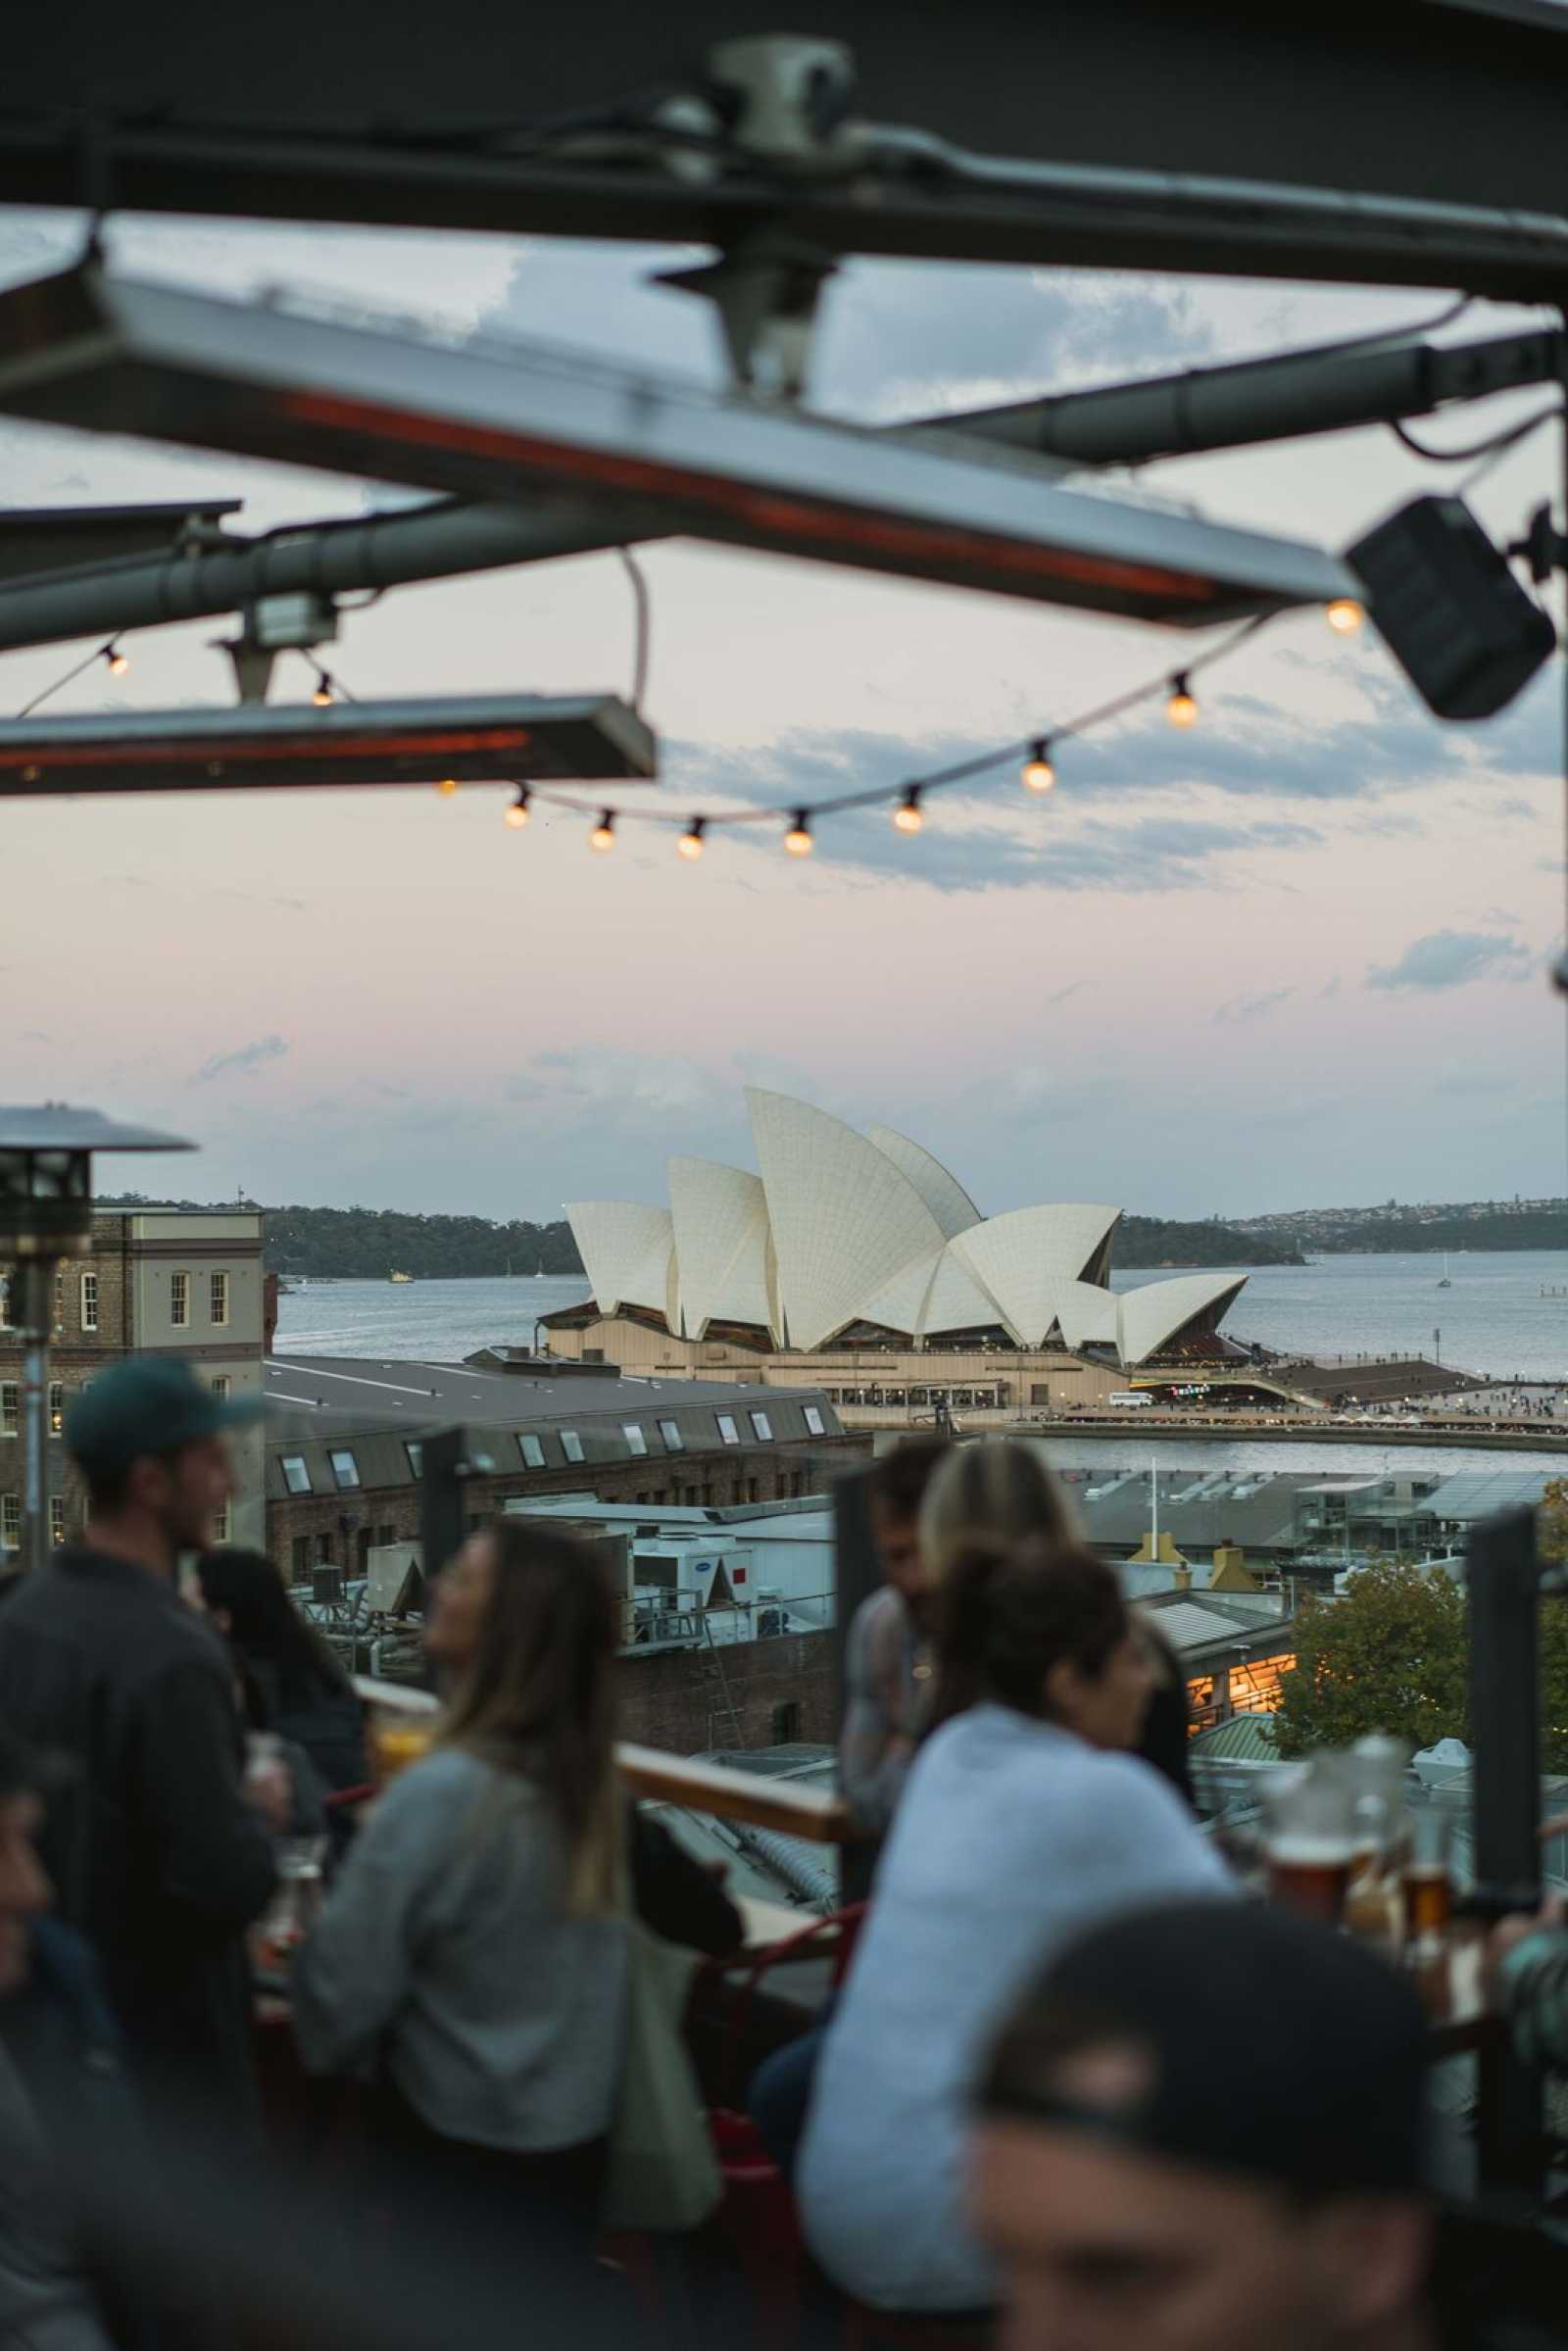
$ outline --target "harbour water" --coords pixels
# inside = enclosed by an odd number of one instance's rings
[[[1441,1360],[1459,1369],[1504,1378],[1568,1380],[1568,1297],[1541,1295],[1568,1290],[1568,1251],[1455,1253],[1448,1262],[1450,1288],[1439,1289],[1444,1259],[1431,1253],[1335,1256],[1302,1267],[1255,1268],[1224,1326],[1230,1335],[1286,1351],[1344,1356],[1399,1351],[1431,1355],[1438,1331]],[[390,1284],[384,1281],[314,1282],[279,1301],[278,1348],[290,1352],[456,1360],[486,1344],[531,1345],[537,1316],[585,1298],[589,1288],[581,1277],[491,1278]],[[1117,1290],[1164,1276],[1153,1269],[1113,1275]]]

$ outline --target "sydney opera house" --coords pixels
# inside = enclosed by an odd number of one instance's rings
[[[771,1091],[750,1089],[747,1098],[760,1174],[697,1157],[669,1159],[667,1207],[620,1200],[567,1203],[566,1210],[594,1295],[588,1303],[544,1318],[551,1352],[616,1362],[629,1371],[680,1368],[757,1377],[761,1356],[769,1378],[829,1381],[850,1362],[875,1361],[884,1383],[939,1376],[930,1356],[977,1358],[999,1406],[1096,1400],[1138,1368],[1239,1356],[1217,1328],[1247,1279],[1232,1272],[1193,1274],[1113,1293],[1107,1278],[1119,1210],[1108,1205],[1054,1202],[985,1218],[956,1178],[919,1145],[883,1126],[860,1133],[820,1109]]]

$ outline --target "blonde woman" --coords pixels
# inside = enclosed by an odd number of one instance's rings
[[[1079,1532],[1068,1496],[1036,1445],[1012,1439],[994,1438],[955,1446],[938,1465],[926,1488],[917,1527],[921,1558],[931,1586],[940,1589],[956,1557],[975,1543],[1004,1548],[1028,1540],[1066,1548],[1079,1543]],[[1137,1612],[1133,1620],[1136,1635],[1146,1648],[1152,1675],[1152,1693],[1135,1750],[1168,1779],[1187,1802],[1193,1802],[1187,1756],[1188,1701],[1179,1659],[1149,1614]],[[944,1719],[973,1700],[963,1688],[961,1673],[949,1676],[930,1720]]]
[[[372,1810],[293,1971],[294,2023],[306,2068],[317,2074],[377,2072],[384,2107],[378,2136],[396,2148],[411,2190],[444,2198],[474,2231],[494,2221],[587,2256],[591,2249],[624,2036],[628,1943],[619,1902],[623,1819],[612,1761],[615,1613],[607,1579],[593,1553],[571,1537],[505,1522],[472,1536],[433,1589],[430,1633],[452,1669],[449,1702],[436,1748],[392,1784]]]

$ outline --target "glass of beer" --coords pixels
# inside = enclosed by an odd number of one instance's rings
[[[373,1708],[369,1725],[369,1743],[374,1779],[380,1788],[430,1752],[434,1732],[434,1716],[389,1707]]]
[[[1341,1924],[1356,1852],[1354,1790],[1348,1779],[1326,1759],[1318,1759],[1287,1777],[1283,1773],[1263,1791],[1269,1817],[1266,1843],[1269,1894],[1273,1901],[1335,1927]]]
[[[1416,1947],[1442,1939],[1451,1917],[1451,1875],[1450,1864],[1451,1817],[1445,1808],[1430,1804],[1408,1813],[1406,1846],[1401,1869],[1401,1886],[1406,1942]]]

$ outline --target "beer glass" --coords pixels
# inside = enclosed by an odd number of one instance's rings
[[[1407,1814],[1407,1843],[1401,1871],[1401,1885],[1406,1941],[1413,1946],[1441,1939],[1449,1923],[1451,1912],[1450,1845],[1452,1821],[1448,1811],[1437,1805],[1428,1805]]]
[[[1270,1899],[1334,1927],[1341,1924],[1355,1852],[1355,1801],[1353,1785],[1324,1757],[1288,1776],[1281,1772],[1263,1790],[1268,1819],[1266,1846]]]
[[[381,1788],[428,1753],[433,1740],[434,1716],[392,1707],[373,1707],[369,1724],[369,1745],[375,1784]]]

